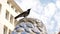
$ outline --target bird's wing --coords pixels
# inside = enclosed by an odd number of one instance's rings
[[[24,17],[27,13],[27,11],[24,12],[16,16],[15,19],[19,18],[20,17]]]

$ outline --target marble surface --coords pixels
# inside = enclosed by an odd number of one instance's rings
[[[32,21],[30,20],[34,21],[32,23],[27,20],[28,22],[21,21],[23,22],[21,22],[17,25],[16,26],[13,32],[11,33],[14,34],[32,34],[30,33],[35,34],[44,34],[42,33],[46,34],[47,32],[46,33],[46,28],[43,23],[43,22],[33,19],[29,20]],[[25,19],[26,19],[26,18],[25,17]],[[28,18],[27,17],[27,19],[28,19]],[[39,24],[39,25],[38,26],[38,24]],[[42,25],[43,25],[43,26],[42,27]]]

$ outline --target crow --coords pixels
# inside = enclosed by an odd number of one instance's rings
[[[16,19],[20,17],[27,17],[29,14],[31,9],[28,9],[28,10],[16,16],[15,19]]]

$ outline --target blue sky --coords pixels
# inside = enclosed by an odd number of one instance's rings
[[[32,9],[28,17],[35,18],[42,20],[45,25],[47,29],[48,34],[54,34],[52,33],[60,31],[59,28],[60,30],[60,0],[15,0],[16,3],[21,7],[23,11],[28,10],[26,9],[31,8]]]

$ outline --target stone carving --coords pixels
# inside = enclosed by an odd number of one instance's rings
[[[17,32],[19,34],[20,33],[21,34],[25,33],[23,34],[47,34],[46,28],[41,20],[30,18],[24,18],[20,20],[19,21],[16,25],[15,32]]]

